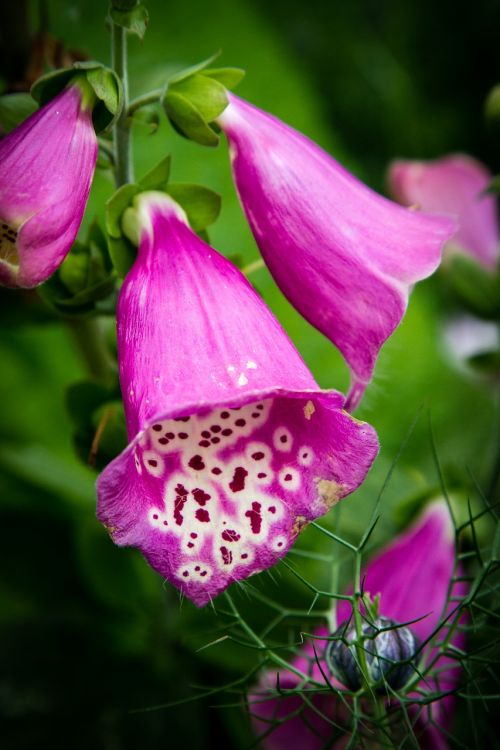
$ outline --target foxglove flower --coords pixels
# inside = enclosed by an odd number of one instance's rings
[[[352,379],[349,409],[357,405],[372,374],[380,348],[399,323],[406,309],[410,285],[434,272],[439,263],[441,246],[454,232],[454,221],[404,209],[371,191],[310,140],[277,119],[229,93],[229,104],[217,121],[229,140],[234,178],[241,202],[262,255],[279,287],[301,314],[339,348],[350,367]]]
[[[466,595],[466,584],[459,580],[451,584],[455,563],[454,530],[445,501],[439,500],[430,504],[413,525],[370,562],[362,574],[363,591],[373,597],[380,593],[380,620],[394,624],[412,624],[382,633],[385,640],[378,647],[365,640],[365,648],[394,659],[398,652],[405,657],[398,670],[409,668],[405,674],[394,672],[392,687],[401,687],[415,674],[412,659],[417,639],[422,645],[444,624],[437,634],[438,643],[448,632],[444,621],[448,615],[452,622],[457,601]],[[331,746],[337,750],[345,746],[346,735],[336,731],[332,723],[347,725],[349,717],[343,702],[331,692],[306,693],[314,708],[305,707],[300,694],[276,696],[278,677],[276,672],[268,671],[249,698],[249,706],[257,734],[265,736],[261,744],[268,750],[319,750],[331,739]],[[327,628],[322,627],[315,632],[320,638],[306,644],[293,663],[294,668],[326,686],[324,675],[329,675],[331,661],[337,659],[329,683],[340,689],[357,687],[354,665],[337,650],[338,640],[322,641],[320,636],[328,636]],[[418,715],[414,706],[415,731],[420,747],[432,750],[441,750],[447,747],[444,733],[451,722],[454,698],[449,694],[433,702]],[[425,692],[451,693],[458,684],[460,669],[457,661],[446,655],[439,656],[435,645],[428,655],[429,662],[438,657],[432,669],[419,683],[418,687]],[[337,621],[348,643],[352,619],[351,602],[342,599],[337,607]],[[282,670],[279,674],[280,693],[297,688],[302,679],[294,673]],[[458,649],[464,646],[463,632],[456,628],[451,638],[451,644]],[[335,678],[343,671],[342,682]],[[450,584],[453,601],[448,596]],[[275,695],[268,699],[270,690]]]
[[[41,284],[57,269],[70,249],[80,226],[88,197],[97,157],[97,141],[92,122],[92,109],[94,98],[83,79],[77,79],[47,104],[41,108],[0,141],[0,284],[10,287],[30,288]]]
[[[494,270],[500,257],[500,239],[497,212],[497,202],[495,197],[485,193],[493,177],[487,168],[481,163],[466,155],[457,154],[430,161],[411,161],[397,160],[389,167],[389,183],[392,194],[401,203],[405,205],[416,204],[426,211],[445,213],[457,217],[459,224],[458,230],[452,239],[450,245],[470,255],[487,268]]]
[[[377,440],[374,429],[343,412],[344,397],[336,391],[321,391],[275,318],[239,271],[191,231],[183,210],[165,194],[150,192],[139,195],[123,222],[140,226],[139,254],[121,289],[117,310],[119,367],[130,445],[104,471],[98,481],[98,515],[117,544],[138,546],[152,566],[200,607],[232,583],[272,565],[287,551],[302,527],[359,486],[377,453]]]

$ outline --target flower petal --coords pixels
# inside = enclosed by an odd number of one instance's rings
[[[453,233],[455,225],[451,220],[406,210],[378,195],[362,184],[303,134],[229,93],[230,104],[217,120],[229,139],[234,178],[243,207],[264,259],[281,290],[308,321],[332,340],[347,360],[354,378],[350,406],[354,408],[370,379],[381,346],[398,325],[406,309],[410,285],[432,273],[439,264],[441,246]]]
[[[98,482],[98,514],[118,544],[138,546],[152,565],[197,604],[204,605],[230,583],[273,565],[288,549],[305,523],[323,514],[341,498],[353,491],[362,481],[378,450],[374,429],[343,412],[343,396],[335,391],[321,391],[281,327],[241,273],[191,231],[180,208],[166,195],[144,193],[136,200],[143,231],[137,260],[122,287],[117,311],[120,377],[131,444],[103,473]]]
[[[389,169],[389,183],[393,194],[398,201],[405,205],[417,204],[425,211],[444,213],[457,217],[459,221],[459,227],[450,244],[461,249],[489,268],[494,269],[499,258],[500,248],[497,213],[497,202],[494,196],[484,194],[493,176],[483,164],[466,155],[457,154],[430,161],[408,161],[400,160],[393,162]]]

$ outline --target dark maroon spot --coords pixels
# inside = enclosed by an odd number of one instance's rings
[[[178,483],[175,488],[175,492],[177,495],[186,496],[188,495],[188,492],[182,484]]]
[[[149,461],[148,459],[148,464],[153,467],[156,467],[158,464],[157,460],[151,459]]]
[[[283,546],[283,542],[281,541],[277,543],[277,547],[281,547]]]
[[[163,522],[164,527],[165,526],[169,525],[168,524],[168,523],[165,519]]]
[[[230,407],[232,411],[236,411],[241,409],[241,407]]]
[[[229,412],[225,411],[223,411],[222,413],[221,411],[220,417],[223,419],[228,419],[230,415]]]
[[[239,427],[243,427],[246,425],[246,421],[245,420],[240,418],[235,421],[235,425]]]
[[[265,454],[263,452],[259,451],[256,452],[250,455],[254,460],[258,461],[264,458]]]
[[[262,523],[261,510],[261,504],[258,502],[252,502],[252,509],[246,512],[244,515],[250,519],[251,529],[254,534],[258,534],[260,532]]]
[[[292,475],[288,473],[284,477],[284,481],[291,481],[292,479]]]
[[[222,537],[225,541],[230,542],[235,542],[239,540],[241,538],[239,534],[234,530],[230,529],[227,529],[222,532]]]
[[[282,435],[280,438],[280,442],[282,443],[286,443],[287,441],[287,437],[286,435]]]
[[[264,405],[262,404],[257,404],[255,409],[262,410],[264,409]]]
[[[202,447],[209,447],[210,445],[210,441],[208,440],[203,440],[199,442],[199,446]]]
[[[205,570],[201,572],[200,575],[202,577],[206,576],[207,572],[206,570]]]
[[[204,506],[207,501],[211,499],[211,496],[202,490],[202,489],[196,488],[192,491],[193,496],[195,500],[199,505]]]
[[[218,425],[213,425],[211,426],[211,430],[213,433],[217,433],[221,431],[221,427]]]
[[[195,539],[197,538],[198,534],[193,532],[191,533],[190,534],[190,538]]]
[[[187,497],[183,497],[178,495],[175,499],[174,504],[174,518],[177,526],[181,526],[183,522],[183,515],[182,511],[187,501]]]
[[[162,425],[160,424],[156,424],[152,426],[152,429],[157,432],[162,430]]]
[[[186,422],[190,420],[190,417],[188,416],[186,417],[182,417],[174,418],[174,421],[179,422]]]
[[[306,459],[307,458],[309,454],[307,453],[303,453],[302,456],[303,459]]]
[[[237,467],[234,471],[233,477],[229,485],[230,489],[234,492],[237,492],[243,490],[245,486],[245,479],[248,474],[248,471],[242,467]]]
[[[189,574],[188,571],[184,571],[182,575],[185,577],[188,577]]]
[[[179,434],[178,432],[178,437],[183,440],[187,439],[188,438],[188,434],[184,432],[180,432]]]
[[[206,439],[210,438],[211,437],[211,433],[207,430],[203,430],[201,433],[201,436]]]
[[[220,438],[216,437],[215,437],[211,439],[212,444],[216,444],[220,443]]]
[[[255,412],[251,414],[252,418],[258,418],[260,416],[259,412]]]
[[[228,548],[224,546],[219,548],[222,555],[223,563],[225,564],[229,564],[232,562],[233,556],[231,551],[227,549]]]
[[[212,469],[212,474],[216,475],[220,475],[222,472],[222,470],[220,468],[216,467]]]
[[[169,442],[169,440],[167,438],[163,437],[159,439],[159,443],[163,445],[167,445]]]
[[[257,477],[261,479],[267,477],[267,474],[263,472],[259,472],[261,473],[258,473]]]
[[[248,555],[247,553],[243,553],[241,556],[241,559],[245,559],[249,556]]]
[[[169,439],[173,439],[175,438],[175,434],[172,432],[167,432],[166,434],[165,432],[165,437]]]
[[[189,542],[187,546],[189,547],[187,548],[192,548],[194,547],[194,543],[190,542]]]
[[[208,522],[210,521],[210,517],[208,511],[202,508],[201,508],[196,511],[195,516],[200,522]]]
[[[223,431],[222,429],[221,435],[226,436],[228,436],[232,434],[232,429],[226,428]]]
[[[153,519],[156,520],[159,518],[158,514],[153,514]]]
[[[276,511],[276,507],[274,506],[269,506],[268,508],[269,512],[274,514]]]
[[[196,572],[200,571],[200,566],[196,566],[195,569]]]
[[[205,465],[200,455],[194,455],[190,460],[188,464],[189,467],[197,471],[201,470],[205,468]]]

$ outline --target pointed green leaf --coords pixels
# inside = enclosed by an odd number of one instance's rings
[[[220,68],[204,69],[202,75],[208,77],[209,77],[219,82],[227,89],[233,89],[239,84],[246,74],[244,69],[233,67],[226,67],[224,68]]]
[[[207,125],[214,120],[221,114],[228,104],[227,92],[224,86],[216,80],[202,75],[194,75],[168,88],[167,95],[171,92],[184,96],[199,113]]]
[[[110,11],[110,17],[115,24],[125,29],[130,33],[138,36],[142,40],[145,34],[149,21],[149,14],[146,7],[142,4],[138,4],[132,9],[123,11],[113,8]]]
[[[166,189],[170,175],[171,159],[170,154],[161,161],[140,180],[139,179],[139,184],[142,190],[162,190]]]
[[[168,91],[164,100],[165,111],[172,123],[181,134],[190,139],[202,145],[211,146],[217,146],[219,142],[219,138],[212,128],[211,129],[200,113],[186,97],[179,93],[172,91]]]

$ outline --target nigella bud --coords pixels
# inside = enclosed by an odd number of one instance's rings
[[[362,629],[364,638],[361,646],[364,651],[366,663],[370,678],[374,684],[381,683],[377,688],[377,692],[384,692],[386,684],[395,689],[403,688],[414,674],[416,662],[415,656],[419,645],[417,639],[409,627],[403,626],[387,618],[379,617],[371,623],[364,622]],[[350,690],[358,691],[364,683],[356,649],[356,631],[354,623],[347,627],[344,622],[334,634],[335,639],[330,642],[326,651],[326,660],[331,673]]]

